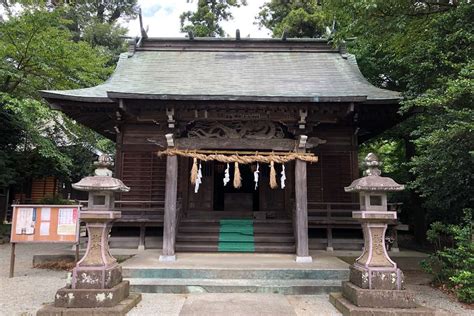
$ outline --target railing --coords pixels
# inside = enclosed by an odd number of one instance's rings
[[[325,242],[327,250],[333,250],[333,244],[342,242],[362,245],[363,241],[362,239],[333,239],[333,229],[349,229],[360,230],[361,226],[359,222],[352,218],[352,212],[360,209],[360,203],[355,203],[333,202],[332,203],[314,202],[308,202],[308,228],[319,228],[326,229],[326,238],[318,241]],[[401,203],[388,203],[388,210],[400,212]],[[398,249],[397,237],[396,230],[394,230],[393,246]],[[397,225],[398,223],[395,219],[390,225]]]
[[[316,202],[308,202],[308,218],[309,226],[314,228],[319,227],[325,227],[329,225],[338,225],[338,228],[351,228],[355,225],[360,225],[357,221],[352,218],[352,212],[360,209],[360,203],[334,202],[330,203]],[[399,210],[401,203],[389,203],[387,208],[391,211],[395,211],[399,212]]]
[[[162,223],[164,214],[164,201],[123,201],[119,200],[115,202],[115,206],[114,210],[122,212],[122,217],[116,222],[121,223]],[[80,200],[79,202],[83,205],[85,210],[87,209],[88,201],[86,200]]]

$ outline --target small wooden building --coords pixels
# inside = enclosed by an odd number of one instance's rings
[[[322,39],[209,39],[142,38],[131,41],[128,53],[121,54],[116,70],[108,81],[96,87],[63,91],[42,91],[42,96],[56,109],[116,142],[115,176],[131,187],[130,192],[121,194],[116,205],[124,213],[120,224],[141,226],[142,247],[146,227],[163,227],[163,254],[172,257],[176,251],[218,251],[226,240],[221,233],[224,219],[252,220],[253,252],[296,252],[303,261],[308,255],[308,227],[327,230],[327,248],[332,249],[332,229],[361,227],[350,220],[350,212],[358,206],[356,197],[344,192],[343,187],[359,176],[357,145],[394,124],[400,95],[396,92],[380,89],[370,84],[360,73],[355,58],[342,48],[336,49]],[[256,163],[240,164],[241,187],[232,186],[235,163],[229,164],[230,184],[223,185],[227,164],[219,161],[200,161],[201,184],[198,191],[189,179],[193,164],[192,153],[209,156],[214,154],[252,157],[256,155],[286,157],[291,153],[306,153],[318,158],[318,162],[310,163],[297,159],[269,168],[269,164],[260,163],[258,186],[254,182]],[[156,155],[170,148],[179,150],[183,155]],[[269,182],[274,170],[279,187],[272,189]],[[283,190],[280,182],[284,165],[286,178]]]

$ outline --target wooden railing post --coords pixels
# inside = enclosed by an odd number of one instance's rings
[[[326,209],[327,213],[326,215],[327,217],[327,244],[326,251],[332,251],[334,250],[333,245],[333,229],[331,220],[332,212],[332,208],[330,203],[327,203]]]
[[[296,226],[295,224],[296,232],[296,261],[302,263],[312,262],[312,258],[309,254],[308,235],[308,222],[307,199],[307,173],[306,162],[297,159],[295,162],[295,186],[296,218]]]
[[[159,259],[161,261],[176,261],[175,250],[175,244],[177,225],[177,192],[178,170],[178,160],[177,156],[167,156],[166,173],[165,198],[164,215],[163,240],[162,254]]]

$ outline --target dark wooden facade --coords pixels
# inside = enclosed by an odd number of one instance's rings
[[[164,201],[165,191],[165,184],[166,158],[158,157],[156,153],[163,148],[149,141],[157,141],[161,146],[165,146],[165,131],[160,131],[158,125],[142,123],[141,124],[122,122],[122,132],[117,143],[116,170],[116,175],[123,180],[125,184],[133,188],[129,193],[122,193],[121,200],[126,201]],[[317,137],[326,142],[308,150],[319,157],[318,163],[308,164],[308,202],[355,202],[352,196],[344,191],[343,187],[358,176],[357,145],[357,138],[354,134],[354,127],[350,125],[346,126],[338,124],[323,124],[307,135],[311,137]],[[213,187],[214,177],[217,172],[223,173],[222,166],[213,165],[209,163],[205,165],[205,180],[201,189],[198,194],[190,194],[191,190],[187,182],[190,169],[190,164],[187,158],[180,158],[180,162],[182,174],[179,186],[179,195],[188,203],[182,207],[187,211],[213,211]],[[267,185],[269,183],[263,183],[260,188],[262,196],[267,194],[268,198],[262,198],[262,204],[270,200],[275,201],[272,197],[272,192]],[[262,209],[271,210],[282,206],[262,205]],[[268,180],[268,170],[263,168],[263,178]],[[276,198],[285,197],[278,192]],[[205,149],[218,149],[223,147],[215,147]],[[279,202],[284,206],[284,199]],[[289,181],[293,181],[290,175]],[[289,196],[293,192],[287,192]]]
[[[117,204],[123,215],[119,225],[140,226],[142,247],[146,227],[163,227],[163,256],[174,257],[174,251],[216,251],[215,221],[222,218],[255,218],[256,251],[272,251],[294,252],[301,258],[308,257],[308,227],[328,229],[328,248],[333,248],[329,241],[334,225],[349,228],[356,226],[347,217],[357,205],[357,198],[343,191],[359,175],[357,155],[358,143],[376,134],[395,122],[398,94],[372,87],[362,76],[353,60],[342,50],[334,49],[322,40],[195,40],[141,39],[138,46],[134,41],[127,56],[122,56],[115,74],[102,86],[79,90],[41,92],[52,105],[79,121],[116,141],[115,174],[132,190],[119,196]],[[217,162],[203,162],[203,182],[197,194],[189,181],[192,162],[190,158],[171,156],[159,157],[156,153],[170,147],[191,150],[223,150],[241,152],[301,151],[314,153],[320,160],[316,163],[308,163],[298,160],[285,164],[287,180],[285,189],[269,187],[269,167],[262,164],[258,189],[254,188],[252,171],[256,164],[240,167],[244,185],[239,189],[223,186],[222,181],[225,165]],[[281,165],[277,165],[277,172],[281,172]]]

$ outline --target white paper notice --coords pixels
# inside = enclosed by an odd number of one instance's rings
[[[30,235],[34,233],[35,218],[34,217],[34,209],[32,208],[19,208],[18,211],[16,225],[16,231],[15,231],[17,235],[21,235],[23,234]]]
[[[59,210],[58,219],[58,223],[57,234],[60,235],[75,235],[76,231],[77,211],[77,209],[67,208],[60,208]]]
[[[48,236],[50,233],[50,223],[48,222],[41,222],[40,227],[40,235],[43,236]]]
[[[41,211],[41,221],[50,221],[51,208],[42,208]]]

